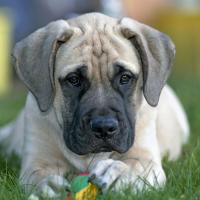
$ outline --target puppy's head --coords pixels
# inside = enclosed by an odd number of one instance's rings
[[[152,106],[156,106],[158,102],[161,91],[168,77],[171,65],[174,55],[174,46],[167,36],[149,27],[128,18],[117,20],[100,14],[92,13],[67,21],[61,20],[51,23],[45,27],[37,31],[24,40],[18,43],[14,50],[15,66],[20,77],[35,97],[41,112],[46,112],[50,109],[55,109],[59,124],[63,131],[63,138],[68,148],[79,155],[108,151],[126,152],[133,144],[134,138],[135,117],[142,101],[143,95],[148,103]]]

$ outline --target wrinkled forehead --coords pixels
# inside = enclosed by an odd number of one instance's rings
[[[96,79],[98,79],[98,74],[102,73],[106,73],[108,76],[112,77],[117,65],[121,66],[137,75],[140,71],[140,63],[136,51],[129,41],[123,37],[118,26],[116,25],[111,25],[108,23],[104,23],[106,24],[96,25],[86,24],[85,26],[79,27],[78,26],[74,28],[74,33],[72,37],[68,42],[62,45],[59,49],[57,53],[56,60],[56,69],[55,69],[57,77],[64,77],[71,72],[75,71],[82,66],[86,66],[88,76],[91,77],[97,76]]]

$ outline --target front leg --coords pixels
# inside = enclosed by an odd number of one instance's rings
[[[21,172],[20,179],[22,185],[26,192],[31,193],[31,195],[29,199],[38,199],[38,197],[49,198],[56,197],[60,195],[60,194],[68,189],[69,189],[70,185],[66,178],[64,177],[67,171],[69,171],[69,164],[59,158],[53,157],[51,157],[48,155],[42,159],[37,154],[37,157],[33,156],[34,155],[29,155],[27,160],[23,162],[23,167]]]
[[[145,129],[144,125],[141,130],[138,125],[137,128],[135,142],[132,148],[126,153],[118,157],[118,160],[114,159],[102,160],[97,163],[90,171],[90,180],[95,184],[99,186],[103,191],[107,191],[110,188],[115,190],[119,190],[125,186],[130,186],[136,191],[146,189],[153,186],[153,187],[157,188],[161,187],[165,184],[166,178],[164,171],[161,164],[161,160],[158,145],[156,135],[155,121],[152,120]]]
[[[30,134],[26,141],[25,150],[22,162],[22,167],[20,175],[20,179],[21,183],[25,189],[27,193],[35,193],[31,196],[54,197],[58,196],[60,192],[64,191],[69,185],[68,181],[64,177],[65,174],[72,171],[72,168],[60,150],[57,138],[56,140],[53,136],[49,137],[49,135],[35,132],[34,134]]]
[[[38,200],[41,198],[39,197],[46,198],[53,198],[60,197],[61,193],[66,191],[69,190],[70,190],[70,185],[68,181],[63,177],[65,176],[59,176],[61,175],[53,174],[55,175],[50,175],[46,177],[38,183],[34,189],[34,190],[30,195],[28,199],[29,200]]]
[[[165,183],[166,179],[165,174],[161,166],[158,165],[152,161],[147,160],[142,164],[140,160],[136,160],[131,164],[127,164],[127,163],[123,161],[108,159],[109,160],[103,160],[98,162],[95,168],[91,171],[90,176],[90,181],[92,182],[103,190],[103,192],[107,191],[109,189],[113,190],[118,191],[124,188],[125,187],[130,186],[132,187],[134,191],[140,191],[147,188],[152,187],[158,188],[163,186]],[[146,166],[143,165],[144,163]]]
[[[47,114],[43,115],[40,111],[34,97],[29,93],[27,100],[24,116],[24,146],[22,156],[22,161],[20,177],[20,181],[22,185],[26,192],[35,194],[31,196],[37,199],[35,196],[52,197],[56,196],[68,186],[68,181],[64,177],[65,174],[72,171],[72,168],[68,161],[65,157],[62,151],[62,131],[56,122],[58,122],[53,109]]]

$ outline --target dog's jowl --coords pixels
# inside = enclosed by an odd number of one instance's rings
[[[34,195],[53,197],[57,195],[61,188],[65,188],[68,182],[64,174],[74,171],[78,173],[88,171],[91,176],[90,180],[105,191],[112,186],[112,190],[120,190],[123,186],[131,185],[134,191],[144,189],[149,186],[160,187],[165,184],[166,179],[161,162],[163,156],[167,154],[172,161],[180,156],[182,144],[187,141],[189,130],[187,119],[180,103],[173,91],[166,83],[175,55],[175,48],[170,38],[164,34],[150,27],[129,18],[116,19],[97,13],[91,13],[69,20],[59,20],[51,23],[33,33],[15,46],[13,53],[13,60],[17,73],[29,90],[25,106],[17,120],[4,128],[0,129],[0,138],[2,143],[7,141],[8,152],[15,152],[21,157],[22,161],[20,181],[28,191],[35,185]]]

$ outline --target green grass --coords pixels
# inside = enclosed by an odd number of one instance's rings
[[[191,134],[189,143],[184,147],[182,155],[176,162],[169,162],[164,160],[163,164],[167,177],[167,183],[165,188],[158,191],[153,189],[147,192],[143,192],[140,194],[135,194],[129,189],[126,190],[124,194],[114,193],[109,193],[105,198],[110,200],[115,199],[129,200],[133,199],[142,200],[153,200],[157,199],[176,200],[182,199],[189,200],[196,200],[200,199],[200,139],[199,135],[200,129],[200,106],[199,102],[200,96],[200,77],[194,76],[174,76],[170,79],[170,83],[173,87],[183,103],[187,113],[191,127]],[[18,183],[19,168],[20,168],[19,160],[13,156],[7,160],[4,156],[0,156],[0,200],[16,200],[27,199],[27,196],[22,191]],[[19,110],[23,106],[25,97],[24,94],[18,94],[16,93],[0,99],[0,125],[2,125],[14,118]]]

